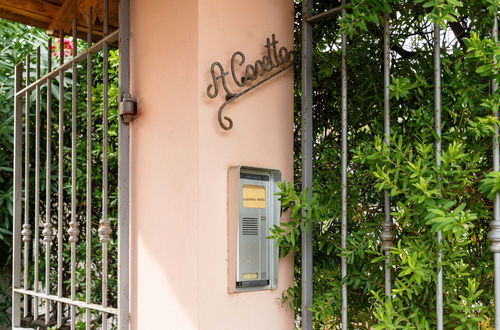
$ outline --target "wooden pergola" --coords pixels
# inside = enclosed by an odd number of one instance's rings
[[[6,19],[36,27],[45,30],[51,35],[58,35],[59,30],[69,34],[71,30],[72,19],[77,18],[78,24],[78,34],[80,38],[85,38],[87,32],[88,12],[88,7],[92,8],[93,35],[97,41],[102,35],[103,27],[103,0],[0,0],[0,18]],[[115,31],[118,27],[118,10],[119,0],[109,0],[109,17],[110,31]]]

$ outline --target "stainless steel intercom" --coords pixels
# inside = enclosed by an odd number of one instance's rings
[[[229,292],[235,292],[268,289],[275,288],[277,283],[277,272],[278,252],[274,241],[266,238],[270,235],[269,230],[274,224],[279,224],[280,204],[276,195],[277,189],[277,184],[281,179],[281,173],[276,170],[245,167],[235,167],[229,169],[229,194],[234,194],[228,198],[229,205],[229,267],[234,269],[229,269]]]

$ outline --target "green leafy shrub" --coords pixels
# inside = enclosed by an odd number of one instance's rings
[[[340,327],[341,305],[341,286],[340,257],[345,256],[349,262],[347,278],[350,328],[399,329],[432,329],[436,327],[436,278],[438,266],[442,266],[444,281],[444,324],[448,329],[493,329],[493,260],[488,248],[487,234],[492,216],[492,197],[500,188],[500,176],[492,171],[492,142],[494,126],[499,120],[491,116],[500,103],[500,95],[491,93],[490,80],[499,76],[498,64],[492,59],[499,55],[500,47],[491,40],[492,16],[499,8],[497,2],[488,0],[462,1],[449,0],[415,1],[378,1],[352,0],[345,18],[325,22],[315,27],[313,34],[314,67],[313,198],[310,202],[300,192],[300,62],[296,67],[295,144],[296,186],[284,183],[280,197],[284,208],[291,210],[291,221],[273,229],[271,236],[280,243],[282,255],[293,251],[296,259],[296,285],[284,293],[284,298],[300,316],[300,233],[304,223],[313,222],[314,286],[313,319],[314,329],[335,329]],[[341,250],[340,153],[340,34],[343,30],[348,33],[348,120],[349,142],[348,189],[348,226],[347,249]],[[442,145],[441,166],[437,168],[435,152],[432,34],[434,22],[442,26]],[[391,134],[389,146],[384,143],[383,116],[383,95],[382,12],[391,13]],[[392,300],[387,300],[384,291],[384,255],[380,245],[380,224],[384,221],[383,190],[390,191],[395,238],[390,254],[392,274]],[[337,6],[337,1],[314,3],[317,12]],[[300,41],[300,25],[296,24],[296,39]],[[438,231],[442,233],[441,243],[435,238]],[[442,262],[438,265],[437,254],[442,253]],[[294,53],[302,52],[298,43]],[[295,10],[300,14],[300,1]]]

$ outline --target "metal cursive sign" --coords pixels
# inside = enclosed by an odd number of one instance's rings
[[[210,71],[213,82],[207,88],[207,93],[208,97],[213,98],[217,97],[219,90],[219,80],[226,94],[225,97],[226,101],[220,106],[218,113],[218,120],[221,127],[225,130],[230,130],[233,126],[233,121],[227,116],[222,117],[222,111],[230,103],[291,67],[292,67],[294,54],[285,47],[277,48],[278,41],[273,33],[271,39],[267,38],[267,42],[265,46],[267,50],[267,54],[260,59],[256,60],[254,64],[247,64],[239,75],[235,67],[240,67],[244,66],[246,58],[242,51],[236,51],[231,58],[231,73],[225,71],[220,62],[213,62],[211,66]],[[252,84],[241,92],[237,93],[232,92],[228,86],[226,78],[230,74],[235,84],[240,87],[245,87],[252,81],[257,80],[259,76],[267,76],[256,83]],[[273,73],[268,75],[265,74],[271,72]],[[227,125],[223,120],[227,121]]]

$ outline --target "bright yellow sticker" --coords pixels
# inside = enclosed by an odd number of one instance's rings
[[[248,208],[258,208],[262,209],[266,207],[266,191],[264,186],[250,185],[243,185],[242,190],[243,207]]]

